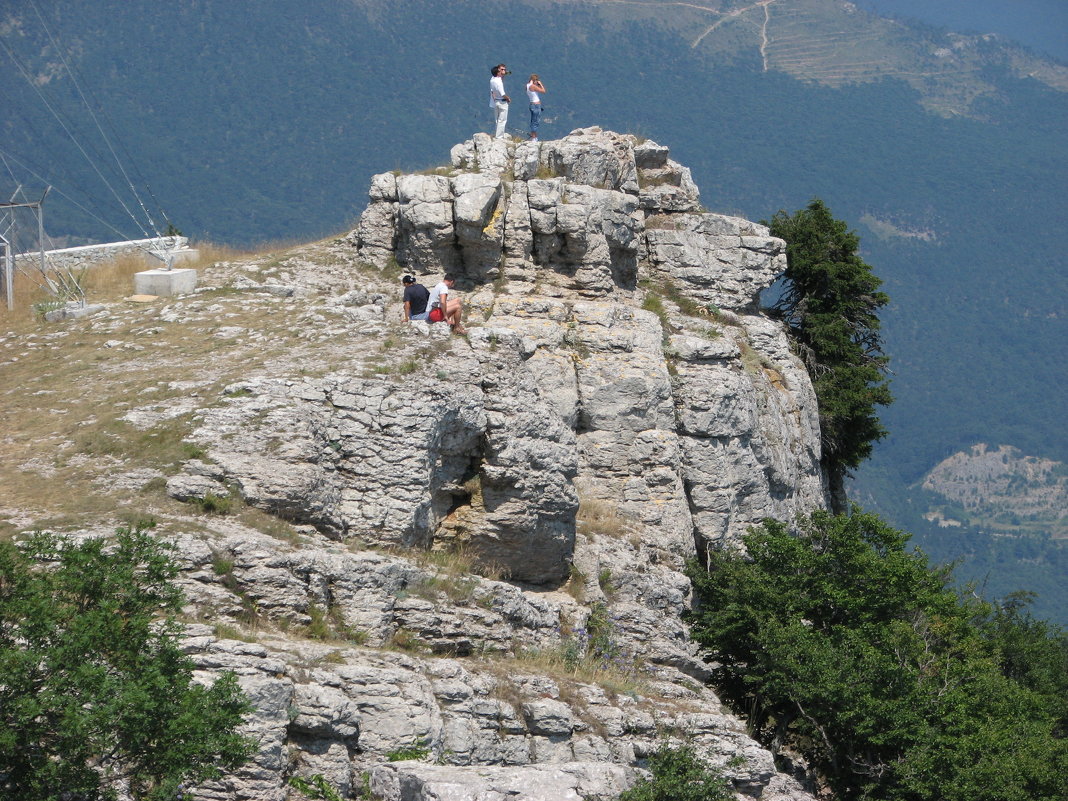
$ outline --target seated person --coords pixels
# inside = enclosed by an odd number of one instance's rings
[[[453,274],[445,274],[442,281],[431,290],[429,299],[430,315],[427,319],[431,322],[437,322],[444,321],[449,323],[455,333],[462,334],[467,334],[461,323],[462,307],[459,299],[455,298],[452,291],[455,281]]]
[[[403,302],[403,318],[406,322],[416,320],[427,320],[429,312],[429,303],[430,292],[411,275],[405,275],[402,280],[404,285]]]

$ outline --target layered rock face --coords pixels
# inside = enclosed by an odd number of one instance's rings
[[[594,128],[579,130],[558,141],[513,144],[481,135],[452,149],[452,175],[380,175],[373,178],[370,204],[351,238],[361,257],[383,268],[392,260],[418,276],[453,272],[487,321],[471,338],[477,355],[487,341],[518,357],[508,373],[530,375],[528,396],[516,405],[525,415],[548,404],[574,443],[545,428],[552,442],[572,455],[556,465],[577,465],[576,481],[588,497],[613,501],[625,513],[668,538],[679,555],[734,540],[765,517],[785,519],[824,503],[816,406],[809,378],[789,351],[782,328],[759,313],[759,296],[785,269],[784,245],[759,224],[702,211],[689,170],[670,159],[667,147]],[[507,438],[544,426],[515,415]],[[504,356],[480,360],[499,364]],[[488,281],[500,290],[489,295]]]
[[[644,758],[664,742],[688,741],[730,778],[741,795],[764,800],[809,798],[703,684],[709,674],[681,619],[691,600],[684,562],[713,548],[733,546],[748,527],[769,516],[785,520],[825,504],[814,393],[779,324],[760,313],[758,296],[784,268],[783,244],[755,223],[703,211],[688,171],[662,145],[587,128],[556,141],[513,144],[480,135],[452,149],[452,166],[424,175],[378,175],[371,184],[370,205],[349,237],[268,266],[240,269],[222,265],[205,277],[253,304],[286,309],[299,341],[282,369],[252,371],[196,407],[193,439],[204,452],[166,482],[169,495],[184,500],[233,495],[293,527],[287,540],[221,520],[179,537],[192,611],[208,625],[190,627],[189,649],[207,682],[219,669],[234,669],[258,708],[248,727],[262,745],[253,765],[199,792],[202,799],[283,799],[289,776],[321,776],[345,795],[399,799],[612,798],[635,781]],[[432,282],[451,270],[466,308],[468,337],[452,335],[446,324],[399,323],[400,267]],[[152,410],[131,409],[130,423],[150,425]],[[194,312],[179,301],[166,309],[173,320]],[[208,309],[225,314],[225,296]]]

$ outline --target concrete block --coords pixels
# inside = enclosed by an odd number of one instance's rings
[[[152,249],[152,258],[146,255],[145,260],[151,264],[156,265],[162,264],[166,265],[169,259],[170,266],[175,267],[181,264],[199,260],[199,249],[183,247],[179,249],[160,250]]]
[[[184,269],[154,269],[140,272],[135,274],[134,279],[135,294],[165,296],[173,296],[191,293],[195,289],[197,282],[197,270],[189,268]]]

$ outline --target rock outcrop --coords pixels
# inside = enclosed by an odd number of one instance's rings
[[[398,387],[377,380],[263,381],[233,387],[234,402],[205,418],[200,437],[229,444],[212,453],[220,481],[235,483],[249,502],[314,525],[327,535],[385,546],[463,542],[516,580],[544,585],[567,577],[579,491],[590,500],[611,501],[679,558],[731,541],[765,517],[784,519],[823,503],[818,427],[811,382],[789,350],[782,328],[759,313],[759,295],[784,269],[783,243],[752,222],[694,210],[700,205],[689,171],[669,159],[666,147],[588,128],[558,141],[513,145],[481,134],[452,150],[452,173],[374,177],[368,206],[351,238],[359,257],[383,269],[394,262],[417,275],[456,274],[473,314],[486,318],[463,346],[452,346],[444,370]],[[411,331],[436,343],[423,324]],[[267,409],[266,425],[247,424]],[[285,446],[267,447],[284,430]]]
[[[138,354],[137,331],[205,343],[194,381],[175,380],[124,400],[123,424],[148,432],[174,420],[192,420],[185,442],[189,457],[175,475],[112,462],[96,484],[118,493],[166,484],[165,525],[183,561],[190,622],[187,649],[203,682],[232,669],[256,707],[247,727],[261,745],[253,762],[194,796],[227,801],[285,799],[290,776],[322,777],[343,796],[401,800],[613,798],[637,779],[645,758],[664,742],[687,741],[731,779],[741,798],[810,800],[704,684],[709,673],[682,620],[691,600],[685,561],[735,544],[748,527],[768,517],[785,520],[825,504],[815,394],[780,325],[760,312],[759,295],[784,268],[784,244],[755,223],[704,211],[689,172],[656,143],[591,127],[554,141],[515,144],[480,135],[452,149],[451,165],[426,175],[375,175],[367,208],[348,237],[246,262],[220,262],[204,273],[197,295],[167,302],[149,328],[136,310],[113,308],[78,324],[105,332],[109,352]],[[453,336],[447,325],[399,322],[400,267],[430,281],[453,271],[466,309],[468,337]],[[231,501],[248,510],[242,518],[200,515]],[[159,348],[136,369],[166,370],[166,349]]]

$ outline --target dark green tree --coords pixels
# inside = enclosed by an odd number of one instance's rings
[[[964,599],[948,586],[949,571],[931,568],[922,554],[907,550],[908,536],[887,526],[877,517],[854,510],[850,515],[812,514],[794,532],[771,520],[745,537],[748,555],[713,551],[706,570],[694,564],[690,572],[700,604],[692,619],[694,635],[711,659],[717,690],[748,717],[755,734],[773,749],[786,744],[802,753],[837,798],[888,801],[1051,801],[1068,797],[1068,745],[1062,736],[1063,685],[1053,677],[1059,645],[1041,630],[1021,628],[976,598]]]
[[[640,780],[635,786],[620,795],[619,801],[729,801],[735,797],[731,784],[722,776],[702,763],[691,746],[674,747],[663,745],[649,759],[648,766],[653,778]]]
[[[0,541],[0,796],[15,801],[44,801],[73,798],[83,801],[115,798],[118,786],[125,784],[134,799],[171,800],[184,797],[183,785],[194,785],[244,763],[252,751],[252,742],[235,732],[249,706],[232,673],[222,675],[209,687],[192,681],[192,662],[182,651],[175,617],[184,599],[173,581],[178,569],[165,546],[142,527],[119,529],[114,543],[97,538],[76,542],[36,533],[21,546]]]
[[[1068,633],[1059,627],[1034,617],[1028,608],[1036,597],[1034,593],[1024,591],[1011,594],[992,607],[991,614],[981,623],[987,639],[996,644],[1002,673],[1025,687],[1037,691],[1050,698],[1060,700],[1056,712],[1058,737],[1068,737]]]
[[[892,401],[886,378],[888,358],[883,355],[878,310],[888,302],[888,296],[878,290],[882,282],[858,255],[859,239],[842,221],[835,219],[821,200],[817,199],[791,216],[781,209],[769,223],[771,233],[787,242],[787,266],[782,293],[773,308],[787,324],[794,346],[811,374],[818,402],[821,428],[822,461],[830,482],[835,511],[845,511],[844,478],[871,454],[873,443],[886,435],[874,408]]]

